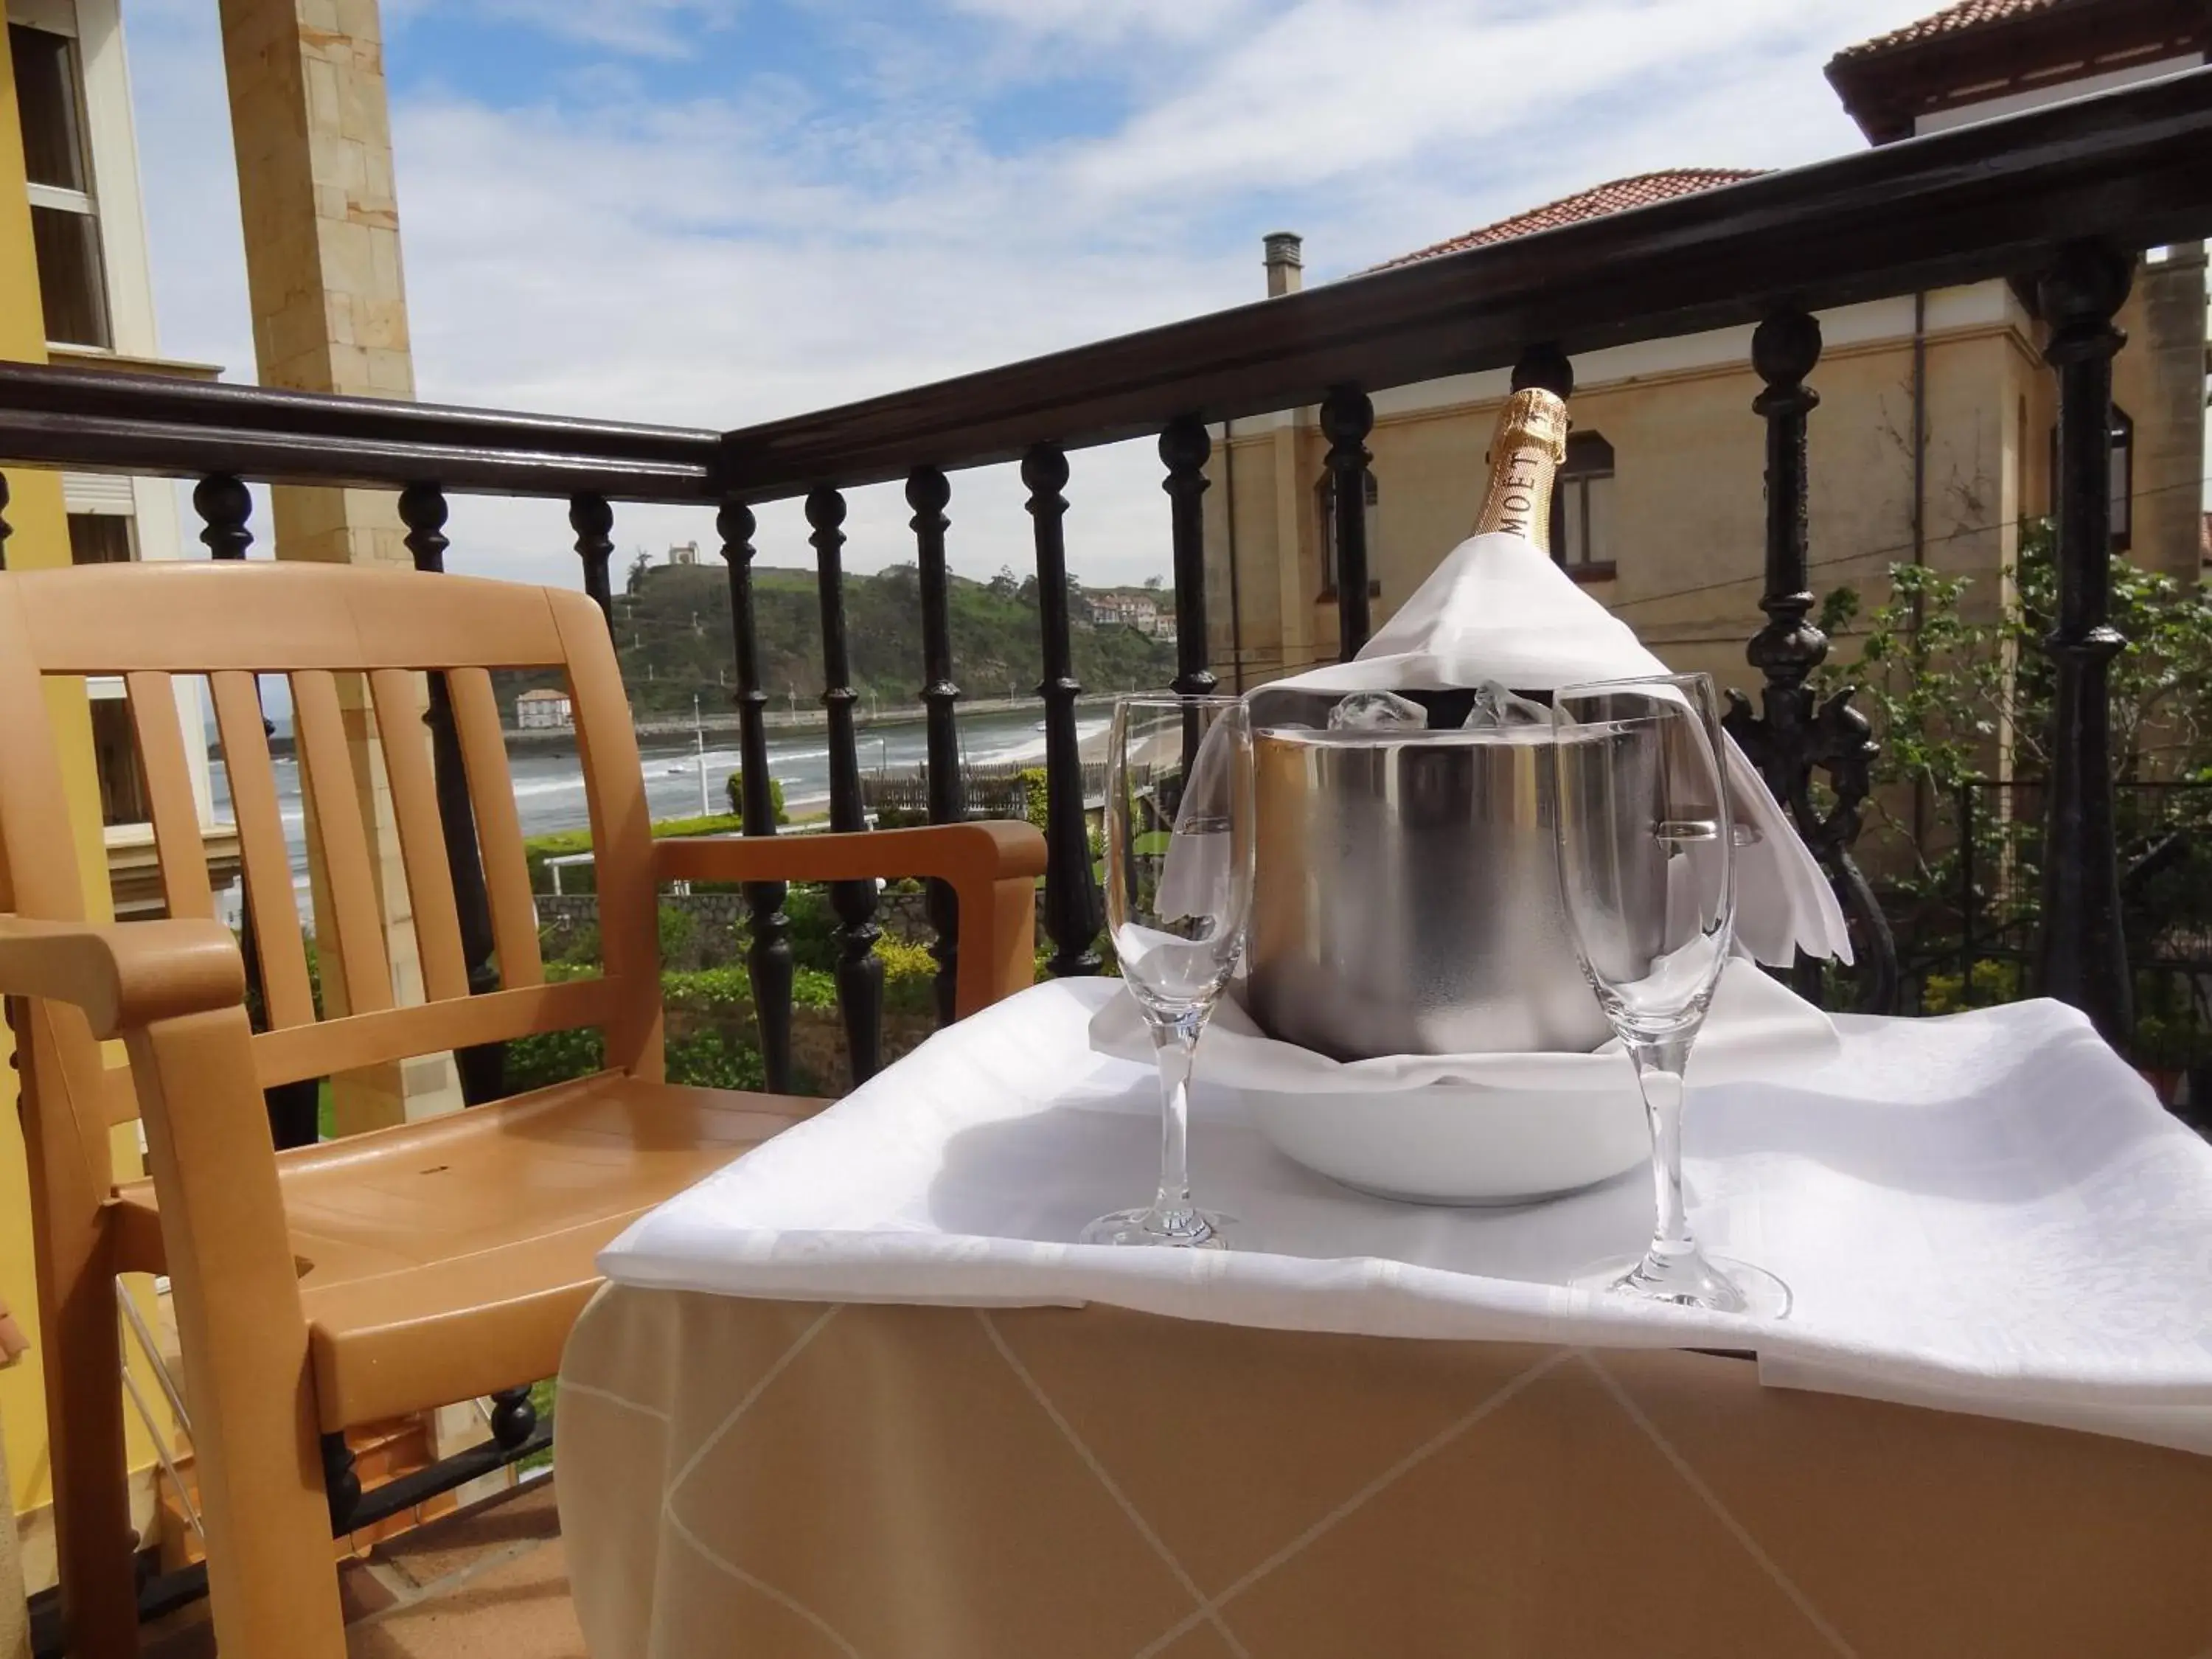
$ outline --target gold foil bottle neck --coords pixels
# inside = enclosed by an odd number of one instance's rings
[[[1483,505],[1474,527],[1476,534],[1503,532],[1519,535],[1546,553],[1550,553],[1551,506],[1556,475],[1565,458],[1569,422],[1565,402],[1552,392],[1533,387],[1512,393],[1503,405],[1489,455],[1489,478]]]

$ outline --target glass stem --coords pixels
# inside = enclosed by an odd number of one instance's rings
[[[1649,1255],[1658,1263],[1676,1261],[1696,1255],[1687,1221],[1681,1174],[1681,1129],[1685,1091],[1684,1075],[1690,1046],[1687,1037],[1670,1037],[1630,1043],[1651,1133],[1656,1221]]]
[[[1176,1231],[1188,1231],[1195,1221],[1188,1173],[1188,1139],[1189,1083],[1204,1020],[1203,1012],[1154,1024],[1152,1031],[1163,1099],[1160,1182],[1154,1205],[1155,1214]]]

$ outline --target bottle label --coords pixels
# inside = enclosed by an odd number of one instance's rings
[[[1475,533],[1503,532],[1518,535],[1548,554],[1553,490],[1558,468],[1564,459],[1567,419],[1564,403],[1551,392],[1532,388],[1514,393],[1503,406],[1490,454],[1490,477]]]

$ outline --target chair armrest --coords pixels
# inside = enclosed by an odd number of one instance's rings
[[[244,966],[236,940],[227,927],[211,920],[162,920],[111,924],[49,921],[0,915],[0,994],[49,999],[74,1005],[83,1012],[96,1036],[109,1037],[170,1018],[242,1005],[246,989]]]
[[[905,877],[938,878],[952,886],[959,905],[959,939],[955,1004],[961,1018],[1031,982],[1034,974],[1035,880],[1046,870],[1046,844],[1041,833],[1025,822],[987,821],[921,828],[814,835],[667,839],[653,843],[655,882],[828,882]]]

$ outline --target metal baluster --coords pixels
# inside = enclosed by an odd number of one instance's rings
[[[344,1431],[322,1433],[319,1442],[327,1503],[333,1535],[345,1534],[362,1497],[362,1486]]]
[[[741,811],[744,835],[773,836],[777,830],[765,727],[766,693],[762,690],[757,617],[751,577],[756,519],[749,506],[732,501],[720,507],[716,523],[730,581],[737,688],[733,698],[739,717],[742,784]],[[787,886],[780,881],[744,884],[750,929],[748,964],[769,1091],[793,1092],[792,1038],[793,966],[784,905]]]
[[[1957,811],[1960,842],[1960,972],[1963,1006],[1971,1006],[1972,978],[1976,953],[1976,932],[1978,907],[1976,857],[1977,817],[1975,785],[1971,780],[1959,784]]]
[[[1103,921],[1089,843],[1083,767],[1076,728],[1075,703],[1082,690],[1073,673],[1063,524],[1068,504],[1061,493],[1070,475],[1066,456],[1055,447],[1040,444],[1026,453],[1020,472],[1029,492],[1027,508],[1033,520],[1043,676],[1038,689],[1046,707],[1047,866],[1044,922],[1055,947],[1048,966],[1054,976],[1096,974],[1102,963],[1094,945]]]
[[[613,622],[610,563],[614,547],[611,535],[613,512],[605,497],[593,493],[581,493],[571,497],[568,518],[574,537],[574,548],[582,562],[585,590],[599,607],[611,630]]]
[[[1784,308],[1771,314],[1754,333],[1753,364],[1766,386],[1752,404],[1767,425],[1765,591],[1759,603],[1769,620],[1750,642],[1746,658],[1765,676],[1759,715],[1741,693],[1730,690],[1727,727],[1784,806],[1809,848],[1825,866],[1849,918],[1857,925],[1863,981],[1861,1007],[1893,1012],[1897,979],[1894,943],[1886,918],[1849,850],[1858,831],[1860,808],[1870,788],[1870,767],[1879,751],[1866,719],[1849,705],[1855,688],[1845,688],[1818,705],[1806,681],[1827,655],[1828,638],[1808,617],[1814,601],[1808,585],[1808,416],[1820,400],[1803,380],[1819,361],[1822,343],[1818,320],[1800,308]],[[1819,1000],[1824,967],[1804,957],[1792,973],[1801,994]],[[1814,805],[1811,786],[1815,770],[1826,771],[1834,800],[1825,814]]]
[[[2124,1045],[2132,1033],[2132,989],[2121,918],[2109,732],[2109,665],[2126,642],[2110,624],[2112,360],[2126,338],[2112,321],[2131,287],[2133,261],[2112,248],[2089,242],[2063,249],[2039,283],[2040,308],[2054,331],[2043,355],[2058,374],[2057,620],[2044,647],[2056,665],[2050,796],[2042,869],[2042,920],[2038,947],[2038,988],[2084,1011],[2108,1042]]]
[[[1557,343],[1547,341],[1525,348],[1516,362],[1510,383],[1514,391],[1538,388],[1547,390],[1564,400],[1573,398],[1575,381],[1571,361]]]
[[[960,690],[952,679],[949,584],[945,543],[950,486],[944,472],[933,467],[921,467],[910,474],[904,494],[915,514],[910,522],[917,540],[923,646],[927,758],[927,805],[931,823],[957,823],[965,817],[964,787],[961,771],[956,711]],[[931,880],[927,889],[927,912],[933,933],[931,951],[938,966],[934,986],[939,1026],[951,1024],[955,1015],[959,919],[952,888],[942,880]]]
[[[1547,390],[1563,400],[1571,400],[1576,384],[1571,361],[1556,342],[1540,342],[1524,348],[1510,377],[1510,388],[1516,392],[1534,388]],[[1556,552],[1564,545],[1563,505],[1560,490],[1555,489],[1551,501],[1549,530],[1552,546]]]
[[[216,561],[244,560],[254,538],[247,526],[252,507],[251,492],[239,478],[226,475],[212,475],[203,478],[194,489],[191,501],[204,526],[199,538]]]
[[[470,991],[477,995],[498,989],[501,978],[494,963],[495,942],[465,766],[454,721],[448,683],[443,672],[427,673],[428,703],[423,717],[431,738],[434,783],[445,851],[450,869]],[[450,512],[441,487],[420,482],[401,491],[397,507],[406,532],[404,541],[418,573],[443,574],[443,555],[451,543],[443,532]],[[504,1097],[504,1044],[490,1043],[455,1051],[455,1064],[465,1103],[472,1106]]]
[[[497,1391],[490,1396],[494,1403],[489,1416],[489,1426],[495,1444],[510,1451],[529,1439],[537,1428],[538,1418],[530,1386],[525,1386]]]
[[[1327,457],[1334,508],[1336,591],[1340,628],[1340,659],[1349,661],[1366,642],[1370,630],[1365,480],[1371,455],[1364,445],[1374,425],[1371,400],[1356,386],[1345,386],[1331,390],[1321,408],[1321,427],[1331,443]]]
[[[449,685],[444,672],[428,673],[428,705],[424,718],[431,736],[434,780],[444,845],[453,882],[470,992],[478,995],[498,988],[501,980],[494,962],[495,943],[465,766],[453,714]],[[449,506],[441,486],[417,483],[401,491],[398,509],[407,532],[404,540],[417,572],[443,574]],[[454,1059],[464,1100],[469,1106],[496,1100],[505,1096],[503,1043],[491,1043],[455,1051]],[[509,1450],[530,1438],[538,1419],[528,1386],[494,1393],[489,1426],[495,1443]],[[352,1480],[353,1504],[360,1499],[358,1477]],[[334,1519],[338,1498],[332,1496]]]
[[[252,495],[241,480],[226,474],[204,477],[193,490],[192,505],[204,525],[199,538],[216,561],[243,561],[253,539],[248,523],[252,508]],[[319,1138],[319,1079],[307,1079],[264,1091],[274,1143],[279,1150],[314,1144]],[[241,946],[248,983],[258,1001],[262,1000],[255,925],[252,907],[241,884]],[[264,734],[274,736],[274,724],[264,715]],[[266,1029],[264,1001],[263,1029]]]
[[[1170,423],[1161,434],[1158,451],[1168,472],[1162,487],[1170,498],[1170,531],[1176,599],[1178,672],[1171,688],[1181,696],[1212,696],[1218,682],[1207,667],[1207,653],[1203,497],[1211,483],[1203,471],[1211,453],[1211,438],[1202,420],[1186,416]]]
[[[831,829],[837,831],[860,831],[866,827],[860,787],[854,706],[857,694],[851,689],[842,579],[842,552],[847,503],[836,489],[822,488],[809,493],[805,509],[817,558],[825,680],[823,700],[827,714]],[[878,904],[875,882],[866,879],[830,884],[830,901],[841,924],[835,975],[848,1039],[853,1082],[863,1082],[881,1067],[883,963],[873,950],[880,932],[872,921]]]
[[[7,569],[6,543],[13,532],[13,528],[4,515],[10,502],[10,489],[4,472],[0,472],[0,573]]]

